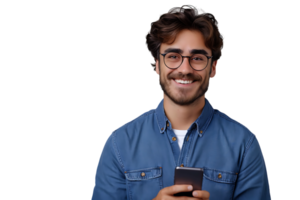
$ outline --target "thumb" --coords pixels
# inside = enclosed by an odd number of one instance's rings
[[[171,195],[173,195],[180,192],[185,192],[192,191],[193,189],[192,185],[174,185],[172,186],[166,187],[164,191],[164,194]]]

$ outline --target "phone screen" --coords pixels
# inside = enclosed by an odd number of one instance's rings
[[[186,184],[191,185],[193,186],[193,190],[202,190],[203,171],[203,169],[201,168],[180,167],[179,167],[176,167],[175,172],[174,185],[179,185]],[[189,192],[184,192],[175,194],[174,196],[184,196],[193,197],[192,194],[193,191]]]

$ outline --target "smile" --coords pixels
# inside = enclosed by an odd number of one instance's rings
[[[181,86],[181,87],[185,86],[189,86],[194,85],[192,84],[196,81],[192,80],[188,80],[176,79],[172,79],[177,86]]]
[[[194,81],[192,80],[185,80],[179,79],[175,79],[175,82],[182,84],[190,84]]]

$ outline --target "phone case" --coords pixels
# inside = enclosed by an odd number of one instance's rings
[[[203,171],[203,169],[201,168],[180,167],[176,167],[175,171],[174,184],[175,185],[188,184],[193,186],[193,190],[202,190]],[[193,191],[189,192],[184,192],[175,194],[174,196],[184,196],[193,197],[192,194]]]

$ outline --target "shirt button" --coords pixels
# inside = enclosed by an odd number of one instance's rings
[[[142,171],[141,176],[144,177],[145,175],[144,171],[143,173]]]
[[[222,179],[222,176],[220,172],[218,175],[219,180],[221,177]]]
[[[181,163],[180,167],[184,167],[183,163],[182,165]]]
[[[203,132],[201,129],[200,133],[202,134]]]
[[[164,128],[161,128],[161,132],[163,129]]]
[[[167,127],[169,127],[169,122],[167,122]]]
[[[172,137],[172,140],[175,141],[178,139],[176,137]]]

